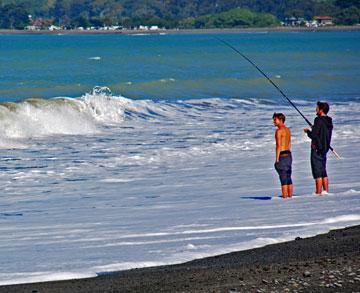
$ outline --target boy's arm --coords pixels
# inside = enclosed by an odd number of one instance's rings
[[[291,149],[291,132],[289,128],[289,146],[288,147],[290,151]]]
[[[279,162],[280,152],[280,131],[278,130],[277,129],[275,133],[276,147],[276,162]]]

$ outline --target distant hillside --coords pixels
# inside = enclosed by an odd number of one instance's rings
[[[195,17],[189,17],[179,21],[178,26],[181,28],[218,28],[251,27],[264,27],[279,26],[280,22],[274,15],[267,13],[262,13],[254,12],[248,9],[236,8],[225,12],[218,13]]]
[[[28,21],[26,15],[31,14],[33,19],[41,17],[54,24],[69,26],[95,26],[117,24],[123,25],[127,27],[140,24],[173,27],[177,27],[188,20],[206,16],[217,15],[238,8],[246,9],[258,13],[266,13],[269,21],[269,13],[281,20],[289,16],[302,17],[310,19],[317,15],[325,15],[334,16],[338,24],[351,24],[358,23],[360,18],[360,0],[238,0],[140,0],[136,1],[130,0],[0,0],[0,27],[13,28],[22,28]],[[238,26],[240,23],[228,21],[226,26]],[[255,20],[250,26],[258,26]]]

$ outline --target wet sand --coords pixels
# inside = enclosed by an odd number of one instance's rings
[[[299,238],[293,241],[270,245],[264,247],[201,259],[178,265],[156,267],[123,271],[88,279],[28,284],[0,287],[0,292],[30,292],[34,293],[41,292],[225,292],[229,293],[242,292],[360,292],[360,225],[348,228],[330,231],[329,233],[303,239]]]

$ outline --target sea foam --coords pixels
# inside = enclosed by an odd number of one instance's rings
[[[22,132],[16,136],[1,131],[3,141],[12,139],[26,145],[27,149],[3,150],[0,160],[1,201],[0,250],[0,284],[9,284],[94,276],[116,270],[153,265],[185,262],[196,258],[266,245],[325,232],[331,229],[360,224],[359,195],[359,171],[354,164],[359,137],[351,134],[345,141],[334,138],[332,143],[343,156],[339,162],[329,154],[328,163],[332,194],[320,197],[311,195],[314,187],[309,160],[310,142],[303,132],[303,120],[286,106],[277,104],[277,110],[287,113],[287,124],[292,129],[294,164],[293,177],[296,197],[286,201],[279,198],[280,185],[274,168],[274,127],[271,119],[275,105],[266,100],[246,99],[199,99],[166,101],[135,100],[113,95],[107,88],[95,88],[94,91],[79,98],[36,99],[2,106],[0,123],[12,121]],[[341,105],[334,104],[332,108],[337,133],[351,124],[355,129],[358,125],[357,115],[345,112]],[[303,103],[302,109],[310,117],[314,106]],[[245,199],[268,196],[270,200]],[[352,109],[360,109],[356,103]]]
[[[0,122],[1,126],[0,135],[0,147],[5,148],[24,146],[20,139],[56,135],[84,135],[95,134],[101,132],[101,126],[120,123],[124,121],[126,115],[134,116],[149,115],[149,111],[151,102],[143,101],[136,102],[121,96],[112,96],[108,88],[95,87],[92,93],[86,94],[79,98],[60,97],[47,100],[36,98],[28,99],[18,103],[2,103],[0,106]]]
[[[137,100],[129,99],[120,95],[113,95],[108,87],[95,87],[92,91],[78,98],[58,97],[50,99],[32,98],[16,103],[0,103],[0,147],[5,148],[16,148],[26,146],[25,140],[29,138],[37,138],[58,135],[90,135],[101,133],[104,127],[120,124],[126,120],[153,120],[164,119],[170,121],[184,121],[184,119],[210,115],[209,119],[222,117],[213,115],[218,111],[225,111],[229,109],[253,107],[254,108],[266,106],[261,100],[249,99],[236,99],[225,101],[217,98],[196,100],[176,101],[172,102],[147,100]],[[240,148],[244,148],[243,144]]]

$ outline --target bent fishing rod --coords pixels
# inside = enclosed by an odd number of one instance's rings
[[[213,37],[217,40],[222,43],[226,46],[230,48],[245,59],[246,60],[258,70],[280,93],[285,100],[290,103],[290,104],[301,116],[307,123],[310,127],[313,127],[312,123],[309,121],[297,107],[286,95],[279,87],[278,85],[274,83],[272,79],[261,69],[250,59],[236,48],[229,43],[217,37]],[[335,150],[331,146],[329,147],[333,154],[339,159],[341,159],[341,158]]]

